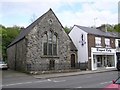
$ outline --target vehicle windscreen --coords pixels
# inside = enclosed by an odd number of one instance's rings
[[[116,80],[115,84],[120,84],[120,78]]]

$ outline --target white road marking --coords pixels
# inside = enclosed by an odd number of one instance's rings
[[[19,85],[26,84],[35,83],[46,82],[50,80],[43,80],[41,81],[36,81],[28,82],[16,83],[10,84],[2,85],[2,87],[9,86]]]
[[[52,80],[51,79],[47,79],[47,80],[38,81],[26,82],[19,83],[15,83],[3,85],[1,86],[3,87],[7,86],[5,87],[9,86],[20,85],[25,84],[36,83],[47,82],[51,82]],[[62,80],[56,81],[58,80],[53,80],[53,82],[65,82],[67,80]]]
[[[53,80],[53,82],[65,82],[67,80],[58,80],[60,81]]]
[[[109,82],[103,82],[99,84],[105,84],[113,82],[111,81],[107,81]]]
[[[51,79],[47,79],[49,81],[53,81]]]
[[[3,86],[8,86],[19,85],[23,84],[28,83],[28,82],[23,82],[25,83],[16,83],[12,84],[2,85]],[[29,82],[29,83],[33,83],[31,82]]]
[[[74,87],[77,88],[83,88],[80,86],[78,87]]]
[[[41,81],[35,81],[31,83],[38,83],[43,82],[47,82],[49,80],[45,80]]]

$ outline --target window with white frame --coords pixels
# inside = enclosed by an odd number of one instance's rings
[[[105,47],[110,47],[110,39],[109,38],[105,38]]]
[[[101,47],[102,46],[101,43],[101,37],[95,37],[95,43],[96,47]]]

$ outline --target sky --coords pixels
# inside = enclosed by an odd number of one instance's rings
[[[66,26],[71,27],[76,24],[78,25],[85,26],[99,26],[102,24],[109,24],[113,25],[118,23],[118,4],[119,0],[0,0],[0,24],[5,25],[3,26],[10,27],[15,25],[19,26],[26,27],[31,24],[32,20],[30,19],[36,19],[42,15],[46,12],[51,8],[58,18],[63,26]]]

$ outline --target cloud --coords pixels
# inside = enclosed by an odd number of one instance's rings
[[[118,7],[118,0],[82,0],[41,0],[18,0],[1,0],[2,7],[2,11],[0,12],[3,17],[3,23],[7,24],[8,23],[7,20],[9,21],[9,25],[11,23],[12,26],[12,24],[27,25],[30,21],[31,16],[34,14],[38,17],[39,17],[51,8],[52,8],[55,13],[56,14],[63,25],[63,26],[67,25],[68,26],[72,26],[75,24],[77,24],[87,26],[91,26],[96,25],[98,26],[105,23],[112,24],[113,24],[117,23],[118,19],[118,11],[117,13]],[[93,19],[98,18],[95,20]],[[10,23],[10,21],[12,19],[12,20]]]
[[[80,10],[76,11],[65,11],[61,13],[62,12],[58,12],[58,16],[60,19],[63,25],[67,25],[74,26],[72,25],[77,24],[85,26],[100,26],[102,24],[117,24],[118,22],[118,16],[117,9],[118,9],[117,5],[118,5],[117,1],[115,2],[114,2],[111,0],[108,2],[101,0],[101,2],[98,0],[97,0],[93,2],[86,2],[82,3],[81,10],[79,11]],[[72,4],[69,4],[71,8],[71,9],[75,10],[74,8],[76,7],[72,7]],[[96,18],[98,19],[95,19]]]

